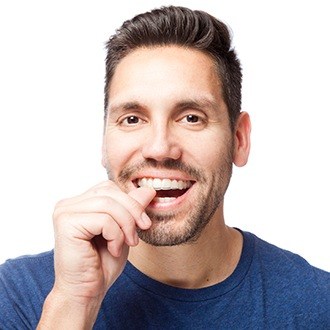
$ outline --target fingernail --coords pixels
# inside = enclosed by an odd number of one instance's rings
[[[143,223],[145,226],[149,226],[151,225],[151,221],[147,214],[144,212],[141,214],[141,219]]]

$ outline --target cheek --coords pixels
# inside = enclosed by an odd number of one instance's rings
[[[116,134],[112,133],[107,133],[105,144],[106,142],[105,149],[107,164],[107,166],[115,176],[128,164],[133,155],[137,153],[138,147],[138,142],[136,138],[135,139],[131,138],[127,135],[123,136],[117,132]]]
[[[207,134],[200,134],[195,138],[191,138],[189,143],[186,144],[186,149],[189,154],[189,158],[193,158],[197,162],[199,167],[205,170],[213,170],[219,168],[219,165],[223,162],[226,157],[227,161],[231,152],[231,141],[226,134],[217,133],[208,131]]]

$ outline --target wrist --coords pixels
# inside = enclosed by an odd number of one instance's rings
[[[103,298],[104,297],[96,298],[90,298],[68,295],[53,288],[45,300],[40,321],[37,329],[73,329],[71,330],[80,329],[92,329],[97,317]]]

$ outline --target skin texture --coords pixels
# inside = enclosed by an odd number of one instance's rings
[[[187,180],[193,180],[194,184],[189,193],[189,199],[179,205],[171,205],[165,209],[163,205],[154,205],[147,210],[153,221],[152,227],[147,231],[141,232],[140,236],[147,242],[158,245],[169,245],[185,243],[199,233],[211,218],[223,197],[231,176],[232,158],[232,140],[227,109],[221,96],[218,78],[208,57],[197,52],[171,48],[162,49],[157,48],[152,50],[138,50],[124,58],[118,66],[112,82],[109,95],[110,99],[109,117],[105,137],[105,164],[109,170],[110,178],[116,180],[123,190],[128,191],[132,188],[131,180],[146,176]],[[199,71],[190,68],[199,67],[206,72],[202,80]],[[136,120],[132,125],[127,122],[127,118]],[[132,174],[123,177],[123,172]],[[186,118],[189,114],[195,116]],[[187,212],[192,213],[188,218]]]
[[[107,170],[110,180],[97,185],[81,195],[58,202],[54,212],[55,244],[55,286],[46,300],[39,328],[46,328],[56,320],[58,327],[90,328],[95,320],[101,303],[107,290],[122,272],[127,258],[144,273],[161,282],[184,288],[198,288],[218,283],[230,275],[236,267],[242,249],[242,237],[237,231],[224,225],[223,198],[230,180],[232,163],[242,167],[247,162],[250,145],[250,121],[247,113],[242,113],[238,119],[234,133],[230,128],[227,108],[223,100],[220,84],[213,61],[202,52],[173,46],[139,49],[126,56],[117,66],[109,91],[109,114],[106,123],[103,146],[103,165]],[[149,188],[137,188],[136,180],[143,177],[189,180],[194,184],[184,195],[170,203],[162,204],[153,200],[156,192]]]

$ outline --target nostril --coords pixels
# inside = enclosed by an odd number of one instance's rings
[[[176,160],[180,159],[181,155],[181,152],[178,150],[170,150],[165,152],[155,151],[142,152],[142,155],[145,160],[147,160],[159,162],[163,162],[167,160]]]
[[[177,145],[178,141],[173,138],[169,139],[161,134],[161,136],[149,135],[147,140],[142,149],[142,156],[146,159],[155,160],[159,162],[163,161],[167,159],[180,159],[181,155],[180,147]]]

